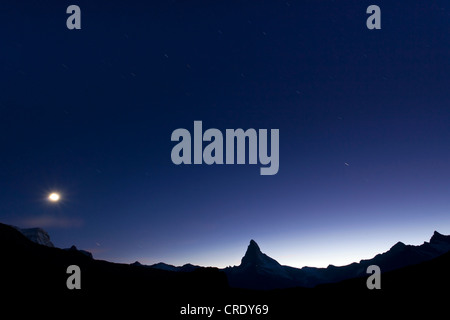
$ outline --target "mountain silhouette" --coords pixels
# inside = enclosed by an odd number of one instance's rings
[[[13,227],[20,232],[26,237],[30,240],[36,243],[50,247],[54,247],[54,244],[50,241],[50,237],[48,233],[44,230],[41,228],[27,228],[25,229],[14,226]]]
[[[383,273],[432,259],[450,251],[450,236],[443,235],[435,230],[430,240],[418,246],[407,245],[399,241],[387,251],[377,255],[370,259],[363,260],[339,267],[330,264],[327,268],[306,267],[298,268],[282,265],[274,259],[262,252],[259,246],[255,240],[251,240],[241,261],[240,265],[221,269],[226,275],[230,286],[234,288],[261,290],[281,289],[299,287],[312,288],[322,284],[339,282],[348,279],[367,276],[367,268],[371,265],[376,265],[380,267]],[[144,267],[177,272],[190,272],[202,267],[189,264],[181,266],[175,266],[162,262]]]
[[[152,265],[146,266],[144,267],[147,267],[162,270],[177,272],[191,272],[202,267],[188,263],[182,266],[175,266],[170,264],[162,263],[164,262],[160,262]],[[133,265],[138,265],[136,264],[142,265],[137,261],[132,264]]]
[[[241,264],[236,267],[227,268],[223,269],[227,275],[229,283],[233,287],[259,289],[266,289],[284,287],[295,286],[295,284],[285,268],[274,259],[261,252],[261,251],[257,243],[253,240],[251,240],[246,252],[241,260]]]
[[[12,296],[17,295],[22,302],[25,298],[33,300],[40,296],[57,298],[62,297],[69,299],[87,295],[112,297],[119,292],[127,292],[131,295],[140,293],[144,289],[154,290],[163,296],[169,296],[174,300],[187,294],[191,294],[207,292],[213,290],[222,290],[228,287],[226,276],[216,268],[199,268],[190,272],[173,272],[140,266],[115,263],[94,259],[89,255],[75,247],[64,249],[50,247],[33,242],[13,227],[0,223],[0,274],[2,275],[1,290],[8,293]],[[79,293],[67,289],[66,282],[68,275],[66,271],[69,265],[78,265],[82,271],[82,289]]]
[[[269,305],[271,318],[280,319],[289,318],[294,314],[312,312],[317,316],[348,315],[359,310],[370,310],[371,314],[383,314],[388,310],[390,314],[413,315],[423,306],[428,312],[429,301],[437,301],[450,283],[450,266],[449,237],[435,232],[429,241],[420,246],[410,246],[399,242],[385,253],[377,255],[372,259],[342,267],[314,268],[299,269],[283,266],[262,252],[255,241],[251,241],[239,266],[223,269],[198,267],[186,272],[161,270],[156,267],[144,266],[139,263],[127,264],[114,263],[94,259],[77,249],[67,250],[46,246],[33,242],[16,229],[0,223],[0,267],[2,299],[3,306],[19,310],[24,315],[28,310],[33,314],[40,309],[48,318],[61,317],[61,310],[82,316],[90,315],[99,317],[123,315],[129,317],[145,314],[162,314],[169,319],[186,319],[180,315],[180,306],[214,306],[223,311],[217,317],[222,318],[224,306],[232,304],[242,304]],[[382,290],[368,290],[366,286],[367,275],[363,269],[368,265],[375,262],[380,264],[382,272]],[[69,290],[65,284],[69,276],[65,271],[69,265],[78,265],[82,271],[81,290]],[[399,303],[397,297],[408,299],[409,305],[414,304],[414,308],[405,308],[405,304]],[[244,289],[247,288],[281,288],[285,289],[267,290]],[[309,284],[309,288],[291,285],[301,283]],[[246,318],[241,315],[236,317],[228,315],[224,318]],[[397,268],[401,263],[410,265]]]
[[[235,287],[251,289],[275,289],[295,287],[314,287],[320,284],[338,282],[347,279],[366,276],[367,267],[371,265],[377,265],[381,268],[382,272],[386,272],[432,259],[450,251],[450,236],[443,235],[435,231],[429,242],[425,242],[421,246],[406,245],[399,241],[386,252],[367,260],[362,260],[358,263],[355,262],[345,266],[338,267],[330,265],[326,268],[317,268],[311,267],[297,268],[280,265],[277,261],[262,253],[257,243],[252,239],[239,266],[230,267],[223,269],[227,275],[230,286]]]
[[[257,266],[261,268],[276,268],[280,266],[278,262],[265,254],[261,252],[261,251],[257,243],[252,239],[243,258],[242,258],[240,267],[245,268],[253,266]]]

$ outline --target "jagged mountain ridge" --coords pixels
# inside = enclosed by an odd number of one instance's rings
[[[387,251],[377,255],[371,259],[362,260],[358,263],[355,262],[345,266],[338,267],[331,265],[326,268],[304,267],[300,269],[288,266],[283,266],[274,259],[263,253],[255,241],[251,240],[246,252],[241,261],[240,265],[223,269],[228,279],[230,286],[239,288],[262,289],[268,289],[298,287],[314,287],[320,284],[337,282],[348,279],[367,276],[366,271],[368,266],[374,264],[380,266],[382,272],[386,272],[432,259],[450,251],[450,236],[443,235],[435,231],[429,242],[425,242],[420,246],[406,245],[399,241]],[[49,247],[53,247],[48,234],[45,230],[39,228],[23,229],[13,227],[33,242]],[[186,264],[182,266],[175,266],[161,262],[145,267],[162,270],[178,272],[190,272],[203,267],[190,264]],[[79,250],[75,246],[64,250],[78,251],[91,258],[93,257],[88,251]],[[131,265],[143,266],[137,261]]]
[[[2,292],[4,292],[4,304],[23,313],[29,310],[34,317],[36,310],[44,310],[48,319],[50,313],[55,312],[55,318],[60,316],[63,311],[80,312],[80,316],[85,316],[87,308],[92,315],[117,317],[119,313],[129,317],[134,310],[137,317],[150,310],[158,314],[164,314],[171,319],[184,319],[186,315],[180,315],[180,306],[195,302],[199,305],[269,303],[271,316],[277,319],[287,319],[298,313],[300,306],[302,314],[315,314],[322,318],[348,315],[355,311],[355,317],[361,315],[361,310],[370,310],[371,314],[378,311],[381,317],[386,314],[417,315],[420,309],[428,312],[442,297],[449,282],[450,252],[428,261],[383,274],[382,290],[367,290],[364,278],[355,278],[340,282],[318,286],[312,289],[299,287],[292,289],[267,291],[232,288],[228,285],[225,273],[215,268],[200,268],[192,272],[172,272],[136,265],[121,264],[88,258],[77,250],[65,250],[43,246],[32,242],[17,230],[0,223],[0,250],[2,257],[0,268],[2,276]],[[67,275],[66,267],[73,264],[78,265],[82,271],[82,290],[68,290],[66,286]],[[446,241],[429,241],[434,244],[445,245]],[[257,252],[259,258],[268,256]]]
[[[301,269],[287,266],[282,266],[275,260],[260,251],[259,247],[254,240],[251,240],[246,253],[243,258],[240,265],[223,269],[227,275],[229,282],[232,287],[236,287],[254,289],[269,289],[295,287],[313,287],[319,284],[336,282],[352,278],[367,276],[366,270],[369,265],[378,265],[383,272],[394,270],[405,266],[412,265],[435,258],[450,251],[450,236],[443,235],[435,231],[429,242],[425,242],[420,246],[409,245],[399,242],[390,248],[387,252],[379,254],[371,259],[362,260],[358,263],[355,262],[345,266],[338,267],[331,265],[326,268],[305,267]]]
[[[330,264],[327,268],[304,267],[298,268],[282,265],[274,259],[263,253],[256,242],[252,239],[249,244],[246,252],[242,259],[240,265],[221,269],[227,276],[230,286],[238,288],[257,289],[280,289],[294,287],[314,287],[320,284],[337,282],[348,279],[367,276],[367,266],[374,264],[381,268],[382,272],[386,272],[433,259],[450,251],[450,236],[443,235],[435,231],[429,242],[425,242],[420,246],[409,245],[399,242],[392,246],[388,251],[378,254],[372,258],[363,260],[339,267]],[[192,271],[185,266],[190,266],[194,269],[199,267],[188,264],[181,267],[170,265],[161,262],[147,267],[172,271]]]
[[[311,288],[321,284],[337,282],[348,279],[367,276],[366,270],[368,266],[374,264],[380,266],[382,272],[386,272],[433,259],[450,251],[450,236],[443,235],[435,231],[429,242],[425,242],[421,245],[415,246],[398,242],[387,251],[379,254],[370,259],[361,260],[344,266],[338,266],[330,265],[326,268],[307,267],[299,268],[284,266],[274,259],[263,253],[255,240],[251,240],[239,266],[229,267],[220,270],[226,273],[230,287],[253,289],[279,289],[295,287],[307,287]],[[146,267],[177,272],[182,271],[188,272],[200,267],[189,264],[181,266],[175,266],[161,262]]]

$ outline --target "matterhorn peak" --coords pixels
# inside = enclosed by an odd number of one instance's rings
[[[263,254],[260,249],[257,243],[252,239],[249,244],[246,252],[244,256],[241,261],[241,265],[250,265],[248,264],[255,265],[260,264],[262,259]]]
[[[249,244],[246,252],[244,256],[241,261],[241,267],[247,266],[253,266],[260,267],[264,266],[271,265],[279,266],[278,262],[266,255],[267,254],[262,253],[257,243],[252,239]]]
[[[252,239],[251,238],[247,251],[249,250],[253,250],[261,252],[260,251],[260,249],[257,243]]]

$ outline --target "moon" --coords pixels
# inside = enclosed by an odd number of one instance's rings
[[[53,192],[55,193],[51,193],[48,197],[49,201],[54,202],[58,202],[60,199],[61,198],[59,193]]]

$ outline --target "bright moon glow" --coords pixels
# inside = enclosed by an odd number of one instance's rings
[[[48,198],[50,201],[55,202],[59,201],[60,199],[60,195],[57,193],[51,193]]]

